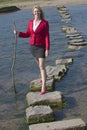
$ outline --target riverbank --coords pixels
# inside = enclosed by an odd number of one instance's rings
[[[82,0],[84,1],[80,0],[72,0],[74,1],[70,0],[64,0],[66,1],[62,0],[61,1],[57,0],[44,0],[46,1],[42,0],[32,0],[34,1],[30,0],[32,1],[28,1],[24,2],[26,1],[22,2],[16,2],[18,1],[12,2],[7,2],[9,3],[5,2],[1,2],[0,4],[0,8],[5,7],[12,6],[16,6],[17,8],[24,9],[31,8],[36,4],[42,6],[40,7],[48,6],[46,7],[51,6],[59,6],[66,5],[64,6],[69,5],[76,5],[87,4],[87,0]]]

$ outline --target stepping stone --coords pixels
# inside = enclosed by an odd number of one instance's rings
[[[68,23],[68,21],[71,21],[71,18],[66,18],[68,19],[61,19],[61,21]]]
[[[59,10],[57,11],[61,14],[70,14],[65,10]]]
[[[41,84],[40,79],[37,79],[30,82],[29,90],[30,89],[32,91],[40,91],[41,90],[42,82]],[[48,78],[47,77],[46,83],[47,89],[48,91],[52,91],[54,87],[54,78],[52,77]]]
[[[62,108],[63,106],[63,96],[61,92],[59,91],[55,91],[53,92],[49,92],[43,95],[40,95],[40,92],[30,92],[26,95],[26,99],[28,104],[28,106],[43,105],[48,105],[54,107]]]
[[[77,39],[82,39],[84,38],[80,35],[81,36],[71,36],[67,37],[72,40],[75,39],[79,40]]]
[[[86,123],[81,119],[70,119],[70,120],[56,121],[57,122],[44,123],[32,125],[29,126],[29,130],[86,130]]]
[[[56,61],[56,65],[61,64],[67,64],[65,65],[70,64],[74,61],[73,60],[72,58],[69,58],[65,59],[57,59]]]
[[[47,106],[41,105],[39,106],[31,106],[26,109],[26,118],[27,124],[30,124],[28,125],[33,124],[45,122],[49,122],[54,121],[54,115],[52,109],[51,110],[50,106]]]
[[[67,19],[71,17],[70,16],[69,14],[61,14],[61,15],[63,19]]]
[[[66,37],[73,37],[82,36],[78,33],[73,33],[75,34],[66,34]]]
[[[81,39],[71,39],[73,40],[69,40],[68,43],[69,44],[82,42],[85,40]]]
[[[57,9],[63,11],[67,11],[67,8],[64,6],[57,6]]]
[[[78,32],[77,31],[76,28],[69,26],[63,26],[62,29],[62,31],[69,34],[74,33]]]
[[[55,80],[59,81],[64,75],[67,71],[67,67],[64,65],[59,65],[55,66],[48,66],[47,65],[46,70],[48,77],[54,77]]]
[[[80,50],[82,47],[83,46],[79,46],[69,45],[68,48],[70,50]]]
[[[85,42],[76,42],[78,43],[75,42],[69,43],[70,45],[75,46],[83,46],[87,45],[87,44],[86,40]]]

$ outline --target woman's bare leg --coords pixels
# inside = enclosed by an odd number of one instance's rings
[[[35,58],[35,60],[39,67],[39,58]],[[40,72],[40,78],[41,76],[41,70]],[[42,82],[42,79],[39,81]]]
[[[36,63],[39,64],[39,58],[35,58]]]
[[[41,76],[42,81],[42,85],[41,92],[47,91],[46,90],[46,76],[45,63],[45,58],[39,58],[39,65]]]

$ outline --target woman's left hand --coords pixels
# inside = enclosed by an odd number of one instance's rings
[[[49,50],[46,50],[45,53],[46,58],[49,54]]]

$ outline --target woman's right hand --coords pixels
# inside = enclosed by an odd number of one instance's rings
[[[14,34],[17,34],[17,31],[18,30],[14,29]]]
[[[20,33],[16,30],[16,25],[14,21],[14,34],[17,35]]]
[[[18,32],[15,28],[14,30],[14,34],[17,35],[19,35],[19,30]]]

